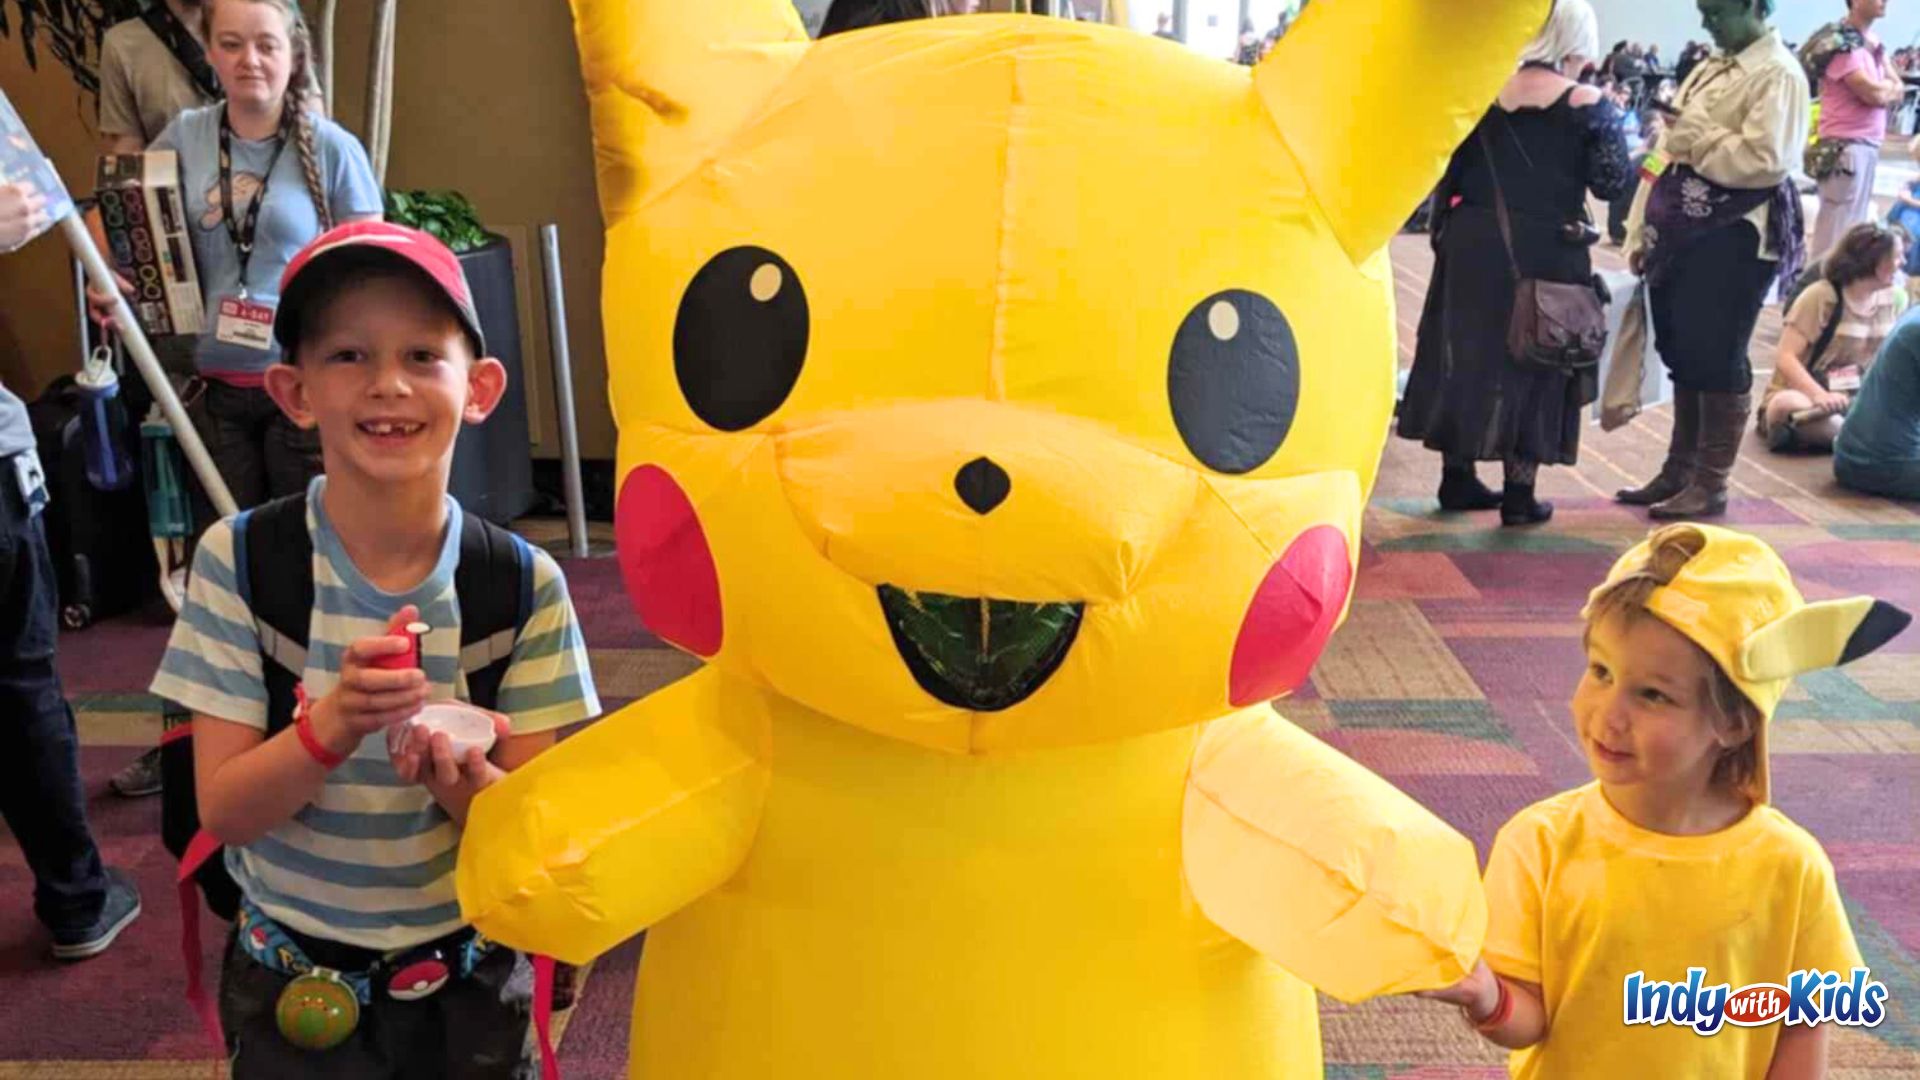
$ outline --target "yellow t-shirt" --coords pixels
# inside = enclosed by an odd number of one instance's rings
[[[1624,980],[1642,970],[1646,979],[1685,983],[1689,966],[1706,968],[1706,984],[1787,983],[1792,972],[1813,967],[1845,974],[1862,964],[1829,861],[1816,840],[1772,806],[1760,806],[1726,830],[1703,836],[1673,836],[1644,830],[1616,812],[1596,781],[1529,806],[1504,825],[1494,841],[1485,876],[1490,918],[1484,956],[1491,967],[1503,975],[1541,985],[1550,1031],[1544,1042],[1510,1056],[1511,1074],[1518,1078],[1639,1077],[1667,1080],[1764,1079],[1782,1025],[1740,1027],[1728,1024],[1706,1037],[1684,1024],[1626,1026],[1624,1022]]]

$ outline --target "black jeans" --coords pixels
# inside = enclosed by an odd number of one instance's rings
[[[238,387],[213,379],[205,379],[187,412],[240,510],[249,509],[273,498],[304,492],[309,480],[323,471],[318,431],[303,431],[291,422],[263,389]],[[219,518],[195,475],[188,486],[195,516],[196,533]]]
[[[1703,393],[1747,393],[1751,387],[1750,342],[1760,314],[1779,269],[1778,263],[1759,258],[1760,234],[1751,223],[1742,220],[1700,238],[1676,257],[1660,284],[1650,287],[1648,299],[1657,349],[1677,388]]]
[[[58,601],[56,579],[40,516],[29,516],[10,459],[0,459],[0,811],[17,840],[35,880],[34,913],[50,930],[67,931],[88,928],[98,919],[105,901],[107,880],[85,817],[85,800],[78,768],[78,743],[72,713],[63,695],[55,664]]]
[[[495,948],[467,978],[453,980],[432,996],[416,1002],[394,1001],[377,992],[372,1003],[362,1007],[358,1027],[344,1043],[323,1052],[306,1051],[288,1043],[278,1030],[275,1005],[289,978],[262,967],[230,935],[221,974],[219,1009],[234,1080],[295,1080],[338,1077],[347,1080],[409,1080],[434,1076],[443,1080],[531,1080],[539,1074],[537,1057],[527,1039],[532,1005],[532,970],[528,960],[508,948]],[[342,971],[364,968],[364,957],[353,963],[337,954],[356,951],[343,946],[327,951],[303,936],[297,940],[315,964],[339,964]]]

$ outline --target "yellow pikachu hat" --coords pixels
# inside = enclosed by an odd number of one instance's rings
[[[1851,662],[1876,650],[1901,633],[1912,622],[1909,613],[1883,601],[1864,596],[1809,604],[1803,599],[1782,559],[1764,542],[1745,533],[1710,525],[1686,524],[1657,529],[1616,563],[1605,582],[1592,593],[1593,599],[1646,566],[1652,552],[1676,534],[1693,533],[1700,548],[1667,585],[1653,591],[1646,608],[1704,650],[1761,712],[1764,720],[1754,736],[1758,762],[1753,794],[1762,803],[1770,798],[1766,725],[1794,676]]]

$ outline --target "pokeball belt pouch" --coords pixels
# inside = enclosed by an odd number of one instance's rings
[[[360,1010],[382,999],[397,1002],[421,1001],[433,996],[453,980],[468,978],[497,945],[469,927],[412,948],[383,953],[315,939],[296,933],[272,921],[251,902],[242,897],[235,930],[240,949],[255,963],[289,979],[276,1001],[275,1016],[281,1034],[290,1044],[312,1051],[330,1050],[350,1037],[358,1025]],[[316,962],[316,954],[335,966]]]

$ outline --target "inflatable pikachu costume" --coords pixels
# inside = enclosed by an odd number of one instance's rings
[[[1451,983],[1477,957],[1486,919],[1472,844],[1383,781],[1282,719],[1268,703],[1300,685],[1346,609],[1364,504],[1389,422],[1395,342],[1386,242],[1429,188],[1544,19],[1548,0],[1325,0],[1252,72],[1116,28],[1029,16],[977,16],[897,24],[809,43],[788,0],[574,0],[608,223],[605,318],[620,446],[617,532],[625,580],[645,625],[709,665],[548,752],[475,802],[458,862],[459,899],[473,924],[504,943],[580,962],[651,926],[635,1007],[633,1074],[650,1078],[1264,1078],[1321,1075],[1314,986],[1346,1000]]]

